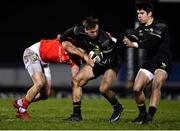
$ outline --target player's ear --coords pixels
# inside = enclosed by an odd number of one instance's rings
[[[149,13],[148,11],[148,16],[152,17],[152,11],[150,11]]]

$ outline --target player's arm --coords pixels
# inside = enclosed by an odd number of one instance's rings
[[[67,52],[71,54],[76,55],[85,60],[86,63],[93,67],[94,66],[94,62],[93,61],[87,54],[82,52],[81,50],[74,46],[71,42],[67,41],[64,41],[62,42],[63,46]]]
[[[123,42],[125,45],[126,46],[130,48],[138,48],[139,44],[138,46],[138,42],[134,41],[132,41],[128,38],[125,36],[124,35]]]
[[[144,36],[140,38],[137,32],[139,31],[138,28],[135,32],[135,34],[131,35],[130,38],[128,38],[125,36],[123,40],[123,42],[127,47],[142,48],[148,48],[152,47],[158,43],[163,37],[163,36],[165,33],[167,29],[167,26],[164,24],[157,24],[153,29],[152,33],[151,31],[143,35]]]
[[[116,43],[117,41],[118,40],[114,37],[108,32],[105,33],[110,37],[112,41]]]
[[[139,46],[138,42],[139,40],[138,32],[139,28],[139,26],[137,29],[132,32],[134,33],[129,34],[128,33],[126,37],[125,35],[122,41],[125,46],[131,48],[138,48]]]

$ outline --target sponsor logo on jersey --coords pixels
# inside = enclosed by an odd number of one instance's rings
[[[164,69],[166,68],[166,63],[162,62],[161,64],[161,68]]]

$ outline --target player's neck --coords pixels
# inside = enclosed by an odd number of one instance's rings
[[[144,25],[147,26],[151,25],[154,19],[155,18],[151,17],[150,18],[146,24]]]

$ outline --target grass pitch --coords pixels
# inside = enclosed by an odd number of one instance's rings
[[[103,98],[92,98],[94,99],[87,98],[83,98],[82,103],[82,108],[83,122],[66,122],[62,119],[67,117],[71,114],[72,110],[72,105],[71,98],[61,99],[51,98],[47,100],[34,103],[31,104],[28,111],[32,116],[33,118],[29,120],[24,120],[16,118],[15,115],[16,110],[11,106],[12,99],[0,99],[0,130],[161,130],[180,130],[180,100],[161,100],[159,107],[156,114],[152,125],[137,125],[130,123],[138,114],[136,105],[133,99],[126,99],[120,98],[121,103],[124,105],[124,110],[121,117],[120,121],[115,123],[109,123],[109,119],[112,113],[112,108],[107,101]],[[148,106],[148,100],[147,103]]]

